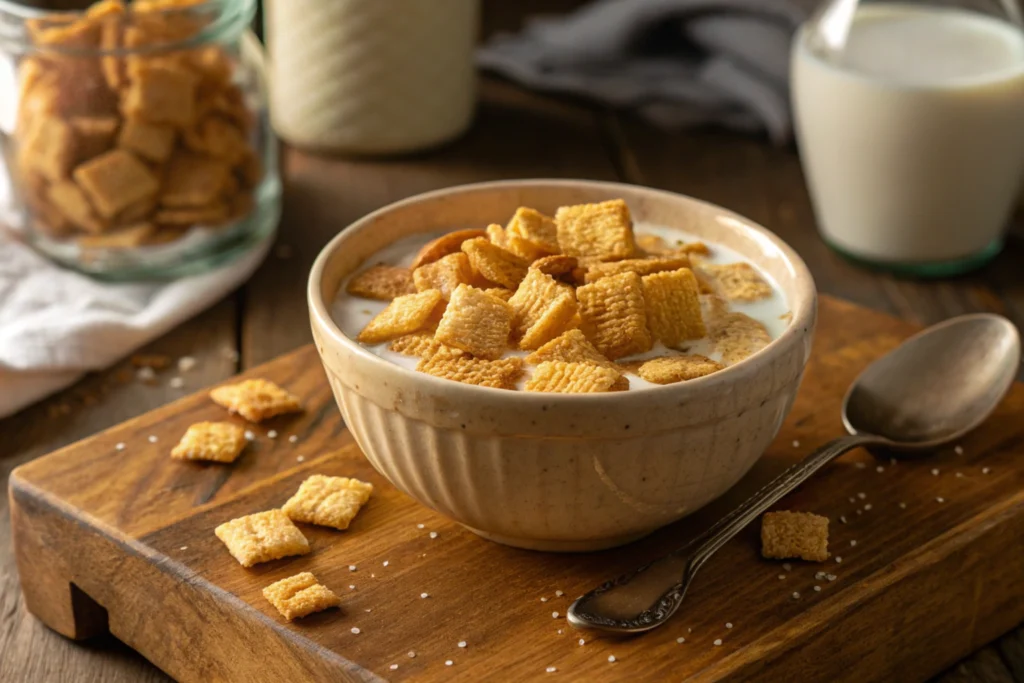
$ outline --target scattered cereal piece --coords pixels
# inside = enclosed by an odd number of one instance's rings
[[[258,422],[282,414],[300,411],[302,408],[298,398],[272,382],[261,379],[250,379],[234,384],[221,386],[211,390],[210,396],[213,401],[232,412],[237,413],[250,422]]]
[[[597,350],[587,339],[583,332],[578,329],[571,329],[545,344],[525,359],[527,363],[537,365],[546,361],[561,361],[573,363],[588,363],[605,367],[616,369],[616,365]]]
[[[304,480],[297,491],[283,506],[282,510],[291,520],[344,530],[348,528],[350,523],[369,498],[373,489],[372,484],[349,478],[319,475],[313,475]]]
[[[146,165],[129,152],[120,149],[116,149],[91,159],[77,167],[73,173],[74,179],[88,195],[91,203],[103,217],[112,218],[131,205],[155,195],[159,187],[159,181]]]
[[[704,265],[701,269],[703,274],[712,280],[715,289],[729,300],[748,302],[766,298],[772,296],[772,288],[754,267],[744,262],[721,265]]]
[[[237,459],[247,443],[244,437],[244,429],[238,425],[228,422],[200,422],[190,426],[180,441],[171,452],[171,457],[176,459],[213,461],[218,462],[232,462]]]
[[[764,514],[762,521],[762,555],[767,558],[787,558],[794,557],[811,561],[823,561],[828,559],[828,518],[808,513],[781,511]]]
[[[492,360],[500,358],[507,347],[513,316],[513,310],[510,304],[499,300],[486,294],[480,290],[461,283],[455,290],[435,333],[435,337],[438,341],[463,350],[479,358]]]
[[[410,269],[414,270],[424,265],[438,260],[450,254],[460,251],[463,242],[471,239],[487,237],[487,232],[477,229],[471,229],[451,232],[445,234],[433,240],[422,247],[413,261]]]
[[[493,244],[485,238],[479,237],[461,243],[461,249],[468,257],[473,270],[488,280],[510,289],[516,289],[527,273],[529,262],[507,250]]]
[[[534,261],[530,266],[531,269],[537,270],[545,274],[557,277],[569,274],[578,266],[578,262],[576,258],[559,254],[542,257]]]
[[[339,605],[341,600],[335,593],[319,583],[311,572],[303,572],[276,582],[263,589],[263,595],[288,621]]]
[[[584,333],[597,349],[610,360],[647,351],[652,347],[652,339],[647,326],[647,318],[643,292],[643,284],[639,275],[628,272],[598,280],[593,283],[579,287],[576,291]]]
[[[412,272],[405,268],[380,264],[372,267],[356,275],[349,281],[346,290],[350,295],[373,299],[389,301],[399,296],[414,293],[416,289],[414,285]]]
[[[359,341],[370,344],[376,344],[418,331],[426,326],[435,310],[443,300],[442,294],[436,290],[428,290],[418,293],[399,296],[392,300],[385,309],[371,320],[358,336]]]
[[[568,363],[561,361],[546,361],[539,364],[525,387],[526,391],[562,393],[595,393],[611,391],[621,377],[620,373],[610,368],[584,363]]]
[[[431,357],[421,359],[415,370],[438,377],[464,383],[501,389],[512,390],[522,373],[523,367],[522,358],[513,357],[496,360],[487,360],[462,356],[454,357],[439,353]]]
[[[731,365],[739,362],[765,347],[771,342],[771,338],[764,325],[745,314],[736,312],[723,315],[708,322],[708,335],[714,344],[714,348],[721,354],[723,364]]]
[[[606,277],[626,272],[634,272],[642,276],[669,271],[674,271],[685,268],[689,269],[691,264],[689,257],[683,255],[671,257],[650,259],[628,259],[624,260],[590,264],[586,269],[585,282],[590,283]]]
[[[256,564],[294,555],[303,555],[310,552],[310,546],[301,532],[281,509],[274,509],[249,515],[228,521],[216,527],[215,534],[227,547],[232,556],[244,567],[250,567]]]
[[[724,366],[708,358],[698,355],[674,355],[661,357],[649,360],[640,365],[638,372],[639,376],[645,380],[657,384],[669,384],[699,378],[721,370]]]
[[[631,214],[624,200],[617,199],[598,203],[559,207],[555,217],[558,245],[562,253],[579,258],[601,261],[619,260],[632,257],[635,253]]]

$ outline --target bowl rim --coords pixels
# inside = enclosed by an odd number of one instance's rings
[[[812,331],[817,309],[817,290],[809,269],[794,249],[774,233],[753,220],[721,206],[680,193],[628,183],[579,179],[532,178],[528,179],[502,180],[463,184],[417,194],[385,205],[348,224],[321,249],[310,270],[307,285],[307,299],[312,325],[326,335],[332,342],[348,349],[354,357],[369,364],[383,380],[402,380],[419,382],[432,393],[445,392],[449,398],[482,401],[492,404],[510,401],[519,406],[532,402],[537,406],[553,404],[579,404],[582,400],[595,408],[617,406],[622,407],[654,398],[660,401],[684,400],[717,386],[751,380],[761,372],[763,365],[801,342]],[[795,307],[790,303],[791,320],[781,335],[766,346],[741,361],[722,370],[696,379],[634,391],[573,394],[515,391],[462,383],[417,372],[381,358],[342,332],[330,315],[330,305],[321,295],[321,283],[326,266],[335,252],[360,229],[392,210],[448,196],[487,190],[535,186],[578,187],[582,185],[612,193],[619,188],[627,188],[678,200],[683,199],[736,219],[743,229],[751,231],[770,242],[783,256],[794,273],[797,286],[808,290]]]

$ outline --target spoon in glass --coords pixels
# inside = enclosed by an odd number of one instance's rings
[[[1013,382],[1021,362],[1021,341],[1017,330],[1009,320],[994,314],[971,314],[951,319],[921,332],[866,368],[848,391],[842,405],[842,418],[849,435],[833,440],[788,469],[696,539],[667,556],[602,585],[576,600],[569,608],[567,621],[577,628],[598,630],[616,634],[633,634],[649,631],[663,624],[676,612],[694,575],[713,554],[753,520],[829,462],[856,447],[882,448],[895,458],[921,457],[940,446],[952,442],[978,426],[992,413]]]

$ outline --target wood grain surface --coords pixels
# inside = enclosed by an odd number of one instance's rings
[[[842,392],[865,365],[902,341],[913,325],[824,297],[811,362],[792,412],[772,447],[743,481],[708,508],[637,543],[597,554],[559,555],[516,550],[485,541],[402,495],[371,468],[345,430],[313,348],[308,347],[245,373],[274,380],[302,398],[307,411],[251,427],[257,437],[233,466],[169,460],[168,451],[191,422],[222,419],[225,413],[201,391],[17,469],[10,478],[15,548],[28,608],[56,631],[73,638],[91,638],[108,630],[179,681],[345,680],[480,681],[500,670],[504,680],[536,680],[560,672],[570,680],[815,681],[919,681],[1017,625],[1024,613],[1024,464],[1018,456],[1024,437],[1024,386],[1018,385],[984,427],[926,461],[896,463],[860,452],[842,459],[785,500],[783,506],[829,516],[832,559],[826,564],[761,560],[756,525],[720,551],[693,583],[680,617],[651,635],[624,641],[595,638],[570,628],[563,617],[571,599],[602,581],[667,552],[706,527],[784,468],[842,431],[839,416]],[[314,549],[310,555],[241,568],[211,531],[225,520],[282,505],[305,476],[316,473],[359,477],[375,484],[372,501],[346,532],[302,526]],[[343,596],[342,607],[287,625],[261,595],[262,587],[305,570]],[[815,576],[820,571],[836,575],[834,582]]]

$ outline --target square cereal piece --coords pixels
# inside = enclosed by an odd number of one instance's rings
[[[217,387],[210,391],[210,396],[213,401],[233,413],[237,413],[250,422],[258,422],[277,415],[300,411],[302,407],[298,398],[274,383],[263,379],[250,379],[234,384]]]
[[[437,353],[429,357],[423,358],[417,365],[416,370],[433,376],[463,383],[500,389],[513,390],[522,374],[523,366],[522,358],[516,357],[503,358],[498,360],[487,360],[466,356],[455,356],[445,353]]]
[[[551,276],[555,278],[566,275],[571,274],[573,270],[577,268],[578,264],[577,258],[558,254],[542,257],[531,264],[530,268]]]
[[[399,296],[393,299],[384,310],[372,319],[358,335],[358,341],[368,344],[376,344],[419,331],[427,326],[439,305],[443,305],[443,298],[439,290],[428,290],[418,293]]]
[[[628,271],[634,272],[642,276],[665,271],[671,271],[690,267],[690,258],[685,255],[677,256],[642,259],[629,259],[620,261],[603,263],[595,263],[588,266],[585,273],[585,282],[590,283],[602,278]]]
[[[69,180],[65,180],[52,184],[48,189],[48,198],[53,207],[64,217],[79,229],[92,233],[100,233],[106,228],[106,224],[95,213],[85,194],[77,184]]]
[[[488,280],[510,289],[516,289],[527,273],[529,262],[522,258],[492,243],[487,238],[475,238],[464,242],[461,246],[462,251],[466,253],[474,270]]]
[[[415,289],[411,271],[406,268],[378,264],[354,276],[349,282],[346,291],[354,296],[378,300],[389,301],[399,296],[414,293]]]
[[[435,289],[441,292],[444,299],[449,300],[455,289],[461,284],[470,284],[473,280],[474,273],[466,253],[456,252],[447,255],[435,261],[423,265],[415,269],[412,274],[416,290],[421,291]]]
[[[521,283],[509,301],[514,313],[513,322],[513,331],[516,337],[521,338],[540,318],[552,303],[563,294],[574,294],[571,286],[557,281],[551,276],[543,273],[538,269],[530,268]]]
[[[171,156],[166,168],[163,187],[160,196],[160,202],[163,206],[175,208],[205,206],[212,204],[216,201],[227,184],[230,173],[229,167],[221,161],[186,152],[177,152]]]
[[[732,365],[739,362],[768,345],[771,341],[771,337],[764,325],[758,321],[743,313],[735,312],[725,314],[711,320],[709,327],[708,335],[725,365]]]
[[[535,350],[563,333],[577,314],[578,308],[574,293],[570,288],[570,291],[562,293],[555,298],[544,310],[540,316],[525,332],[519,342],[520,348],[526,350]]]
[[[70,118],[69,122],[76,135],[76,159],[80,162],[90,159],[109,150],[120,125],[120,120],[114,116],[78,116]]]
[[[466,355],[463,351],[446,345],[436,340],[433,332],[419,332],[396,338],[390,343],[388,348],[392,351],[405,355],[423,358],[431,357],[437,354],[442,353],[452,357]]]
[[[455,290],[438,326],[435,337],[438,341],[462,350],[480,358],[489,359],[499,359],[507,348],[513,316],[513,310],[510,304],[468,285],[460,284]]]
[[[547,254],[556,254],[560,253],[557,235],[557,229],[555,221],[551,218],[531,208],[521,206],[516,212],[506,227],[507,235],[522,238]]]
[[[372,484],[349,478],[332,476],[312,475],[302,482],[298,490],[281,508],[293,521],[331,527],[341,530],[347,529],[352,520],[369,498],[373,490]]]
[[[112,218],[128,206],[154,195],[159,188],[159,181],[148,168],[132,154],[124,150],[116,149],[99,156],[77,167],[73,173],[73,177],[86,192],[99,213],[106,218]]]
[[[706,376],[724,368],[722,364],[701,355],[672,355],[652,359],[642,363],[636,371],[639,376],[649,382],[657,384],[670,384]]]
[[[478,229],[466,229],[447,233],[429,242],[419,250],[411,266],[412,270],[428,263],[432,263],[449,254],[459,252],[463,243],[468,240],[486,236],[486,232]]]
[[[770,297],[773,293],[771,285],[767,283],[757,270],[745,261],[722,265],[706,265],[701,268],[703,274],[709,278],[714,289],[728,300],[750,302]]]
[[[761,538],[762,542],[762,555],[766,558],[780,559],[797,558],[809,561],[823,562],[829,558],[828,547],[828,518],[809,513],[786,511],[764,513],[762,520]]]
[[[230,165],[234,165],[240,161],[248,145],[244,132],[237,126],[223,117],[212,115],[204,118],[194,126],[186,130],[184,134],[185,145],[190,149],[222,160]]]
[[[560,361],[574,363],[587,363],[615,369],[617,365],[605,357],[592,345],[580,329],[571,329],[543,345],[527,357],[525,362],[536,365],[546,361]]]
[[[228,521],[216,527],[215,534],[227,547],[232,556],[244,567],[251,567],[256,564],[290,556],[307,554],[311,550],[308,541],[287,515],[280,508],[248,515]]]
[[[647,317],[641,277],[632,271],[605,278],[580,287],[576,290],[583,331],[598,350],[610,360],[648,351],[652,346],[652,339],[647,326]]]
[[[195,105],[197,77],[189,70],[164,63],[139,66],[132,74],[133,79],[125,94],[123,101],[123,113],[130,118],[137,118],[154,123],[164,123],[183,128],[191,125],[195,119],[196,109]]]
[[[179,442],[171,452],[171,458],[186,460],[201,460],[230,463],[237,459],[247,443],[242,426],[228,422],[200,422],[190,426]]]
[[[78,238],[77,243],[82,249],[128,249],[138,247],[146,243],[154,235],[156,228],[152,223],[142,222],[113,230],[97,235],[85,235]]]
[[[491,224],[486,229],[486,238],[493,244],[504,249],[508,249],[508,236],[504,227],[497,224]]]
[[[127,119],[121,129],[117,142],[118,146],[133,152],[144,159],[157,163],[162,163],[168,159],[173,149],[175,138],[175,129],[170,126],[150,123],[136,119]]]
[[[620,260],[634,256],[636,251],[633,236],[632,221],[628,207],[623,200],[618,199],[597,203],[560,207],[556,213],[557,241],[562,253],[584,259],[602,261]]]
[[[645,275],[642,279],[648,326],[655,339],[670,347],[674,347],[684,341],[705,337],[706,331],[701,312],[698,283],[692,271],[686,267],[678,270]]]
[[[340,605],[341,600],[334,592],[319,583],[311,572],[305,572],[280,580],[264,588],[263,595],[282,615],[288,621]]]
[[[546,361],[539,364],[525,386],[526,391],[554,393],[598,393],[621,390],[620,384],[622,379],[622,374],[612,368],[599,366],[588,363],[568,363],[561,361]]]
[[[29,125],[21,152],[27,164],[51,181],[58,181],[67,177],[77,158],[78,153],[75,134],[71,125],[57,116],[44,116]]]

